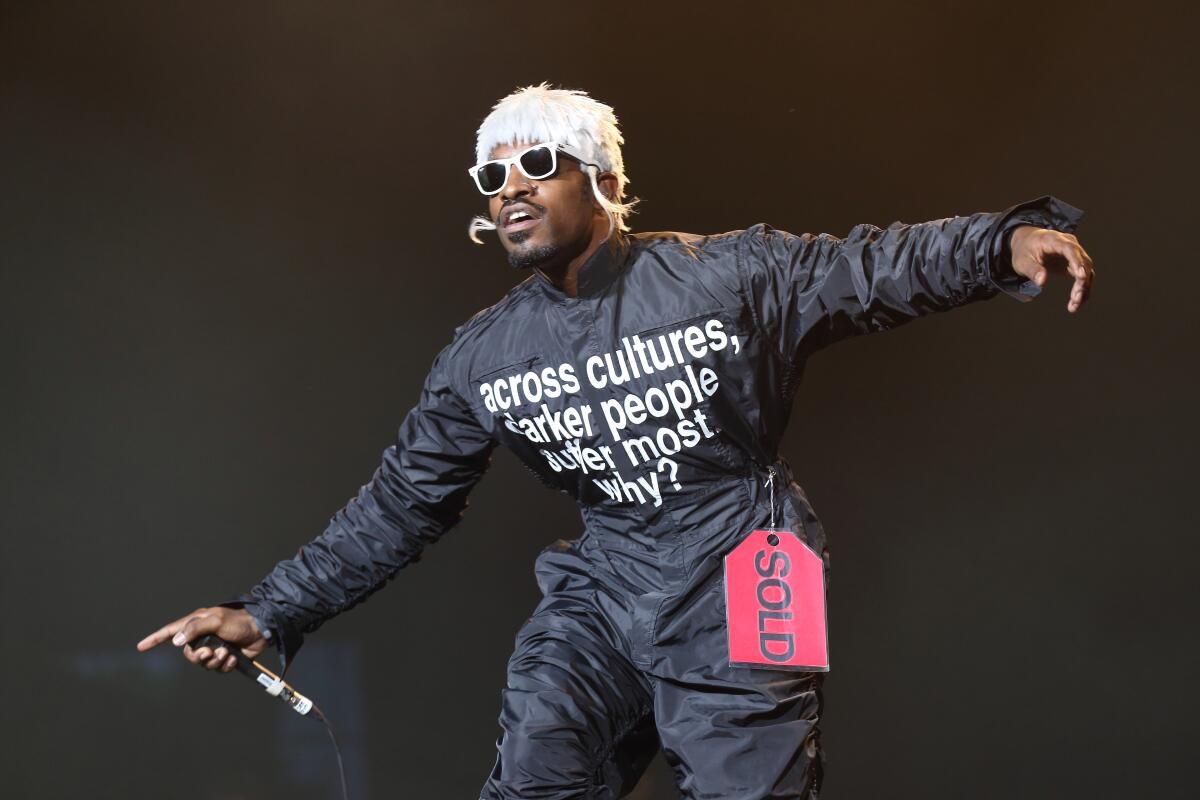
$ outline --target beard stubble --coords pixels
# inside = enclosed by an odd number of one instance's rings
[[[559,250],[557,246],[547,244],[527,250],[509,251],[507,257],[509,265],[515,269],[528,269],[536,267],[552,259],[558,254]],[[528,238],[530,234],[523,232],[519,232],[508,237],[513,244],[519,244]]]

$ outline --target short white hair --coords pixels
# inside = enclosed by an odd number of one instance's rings
[[[546,83],[518,89],[498,102],[477,130],[476,163],[487,161],[496,146],[554,141],[569,146],[594,166],[580,165],[589,176],[594,197],[609,216],[610,230],[629,231],[626,220],[635,202],[623,202],[627,183],[621,150],[624,141],[612,108],[591,98],[582,90],[553,89]],[[598,189],[597,172],[609,172],[615,175],[617,183],[615,197],[610,200]],[[469,237],[477,243],[481,243],[476,234],[479,230],[494,230],[495,226],[487,216],[477,216],[470,224]]]

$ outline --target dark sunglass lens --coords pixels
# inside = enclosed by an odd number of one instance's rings
[[[505,182],[507,169],[504,164],[495,162],[489,162],[478,168],[477,173],[480,185],[485,192],[495,192],[503,188]]]
[[[554,170],[554,159],[552,151],[547,147],[539,147],[528,151],[521,156],[520,163],[523,172],[529,177],[535,179],[548,177]]]

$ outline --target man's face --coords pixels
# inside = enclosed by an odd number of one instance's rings
[[[494,223],[511,265],[518,268],[562,266],[585,250],[592,240],[597,214],[604,215],[593,201],[589,180],[576,161],[558,152],[558,170],[549,177],[536,180],[529,179],[515,164],[509,171],[508,181],[503,190],[489,198],[489,215]],[[498,145],[488,156],[493,159],[510,157],[536,143],[519,143],[515,145]]]

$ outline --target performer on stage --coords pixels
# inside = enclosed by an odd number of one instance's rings
[[[582,93],[540,86],[520,90],[500,101],[479,128],[473,179],[489,206],[469,232],[495,231],[512,266],[532,273],[496,304],[469,319],[435,359],[420,397],[373,477],[317,537],[237,600],[184,615],[141,641],[143,651],[170,639],[192,663],[228,672],[239,655],[187,643],[214,633],[252,657],[274,643],[286,665],[300,648],[303,634],[367,598],[458,521],[497,444],[508,446],[545,484],[577,499],[585,528],[579,539],[555,542],[538,557],[535,570],[544,598],[517,637],[503,697],[497,760],[480,798],[616,798],[629,792],[660,745],[684,798],[815,797],[820,785],[821,665],[787,670],[792,633],[779,633],[758,659],[731,659],[723,559],[758,529],[790,531],[820,558],[827,545],[822,527],[778,450],[808,355],[844,337],[890,329],[920,316],[1003,294],[1029,301],[1054,273],[1074,279],[1066,309],[1075,313],[1086,300],[1093,280],[1093,263],[1071,233],[1082,212],[1048,196],[1002,211],[889,227],[855,226],[846,237],[786,233],[763,225],[710,237],[676,233],[629,234],[621,135],[613,110]],[[792,592],[788,567],[760,561],[759,601],[772,608]]]

